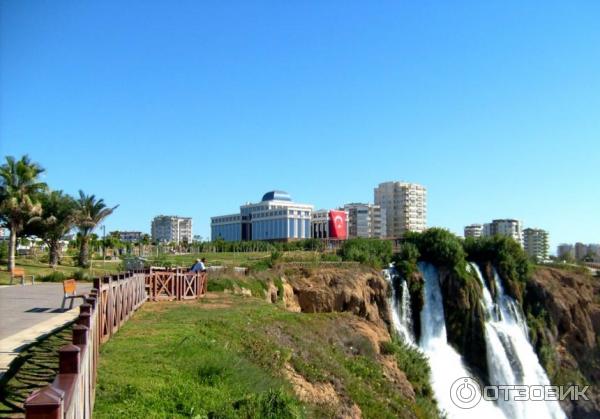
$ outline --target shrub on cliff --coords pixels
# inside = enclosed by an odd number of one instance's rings
[[[456,236],[447,230],[439,228],[431,228],[422,233],[407,233],[404,238],[406,243],[412,243],[417,247],[419,254],[419,260],[429,262],[438,267],[444,267],[450,270],[456,270],[462,273],[466,271],[465,251],[464,251],[461,240]]]
[[[496,235],[497,236],[474,238],[470,237],[465,240],[463,244],[468,259],[476,262],[480,264],[491,262],[498,272],[504,283],[506,289],[511,296],[522,302],[525,287],[531,273],[531,266],[526,254],[520,245],[513,239],[509,237]]]
[[[389,264],[392,258],[392,244],[390,241],[375,239],[356,238],[345,241],[338,253],[344,261],[356,261],[361,263],[378,269]]]

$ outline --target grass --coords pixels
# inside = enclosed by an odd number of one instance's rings
[[[279,306],[257,299],[212,292],[211,298],[187,303],[148,303],[102,348],[94,417],[209,417],[213,418],[256,417],[332,417],[331,406],[299,401],[283,372],[289,364],[309,382],[333,384],[342,401],[358,404],[365,418],[430,417],[419,413],[423,411],[419,404],[406,399],[384,374],[376,352],[366,338],[351,327],[356,318],[348,313],[305,314],[288,312]]]
[[[26,275],[35,275],[36,281],[42,281],[46,278],[56,273],[62,274],[66,278],[74,278],[80,271],[85,277],[90,277],[119,272],[121,263],[115,262],[97,260],[93,261],[91,269],[84,269],[72,266],[59,265],[56,269],[53,269],[47,264],[33,258],[17,257],[15,266],[24,268]],[[4,268],[0,273],[0,285],[10,284],[10,273]],[[56,280],[61,281],[64,279],[59,275],[55,275]],[[16,281],[20,281],[19,277]],[[28,282],[31,279],[27,278]]]
[[[0,384],[0,417],[20,418],[24,416],[23,404],[25,400],[33,391],[46,385],[53,381],[58,369],[58,356],[57,352],[59,348],[71,342],[72,331],[70,326],[68,326],[35,343],[20,354],[18,358],[14,360],[9,371],[4,375]]]

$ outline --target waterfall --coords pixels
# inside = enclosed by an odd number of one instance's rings
[[[407,281],[402,278],[402,285],[400,290],[401,294],[399,299],[398,292],[394,284],[394,281],[399,278],[395,268],[391,267],[383,271],[384,276],[389,283],[392,289],[392,293],[390,297],[389,304],[392,310],[392,319],[395,329],[404,341],[406,343],[412,346],[415,346],[415,341],[412,326],[412,315],[410,303],[410,294],[409,296]],[[401,305],[397,304],[400,299]]]
[[[421,312],[421,336],[419,344],[420,348],[428,358],[431,371],[432,387],[440,408],[445,412],[448,418],[482,418],[489,419],[506,417],[500,409],[491,402],[483,399],[474,407],[469,409],[462,409],[455,405],[451,398],[451,390],[454,383],[461,378],[474,376],[467,369],[459,353],[454,350],[447,342],[447,338],[442,297],[437,269],[433,265],[426,263],[419,263],[419,268],[423,275],[425,281],[424,292],[424,306]]]
[[[490,384],[501,385],[528,385],[549,386],[550,382],[529,341],[527,326],[520,308],[516,301],[505,293],[499,276],[494,269],[494,281],[497,295],[493,299],[489,290],[477,265],[472,262],[471,267],[477,276],[482,286],[483,292],[482,305],[486,312],[485,331],[487,361],[489,373]],[[504,400],[505,394],[499,391],[500,399],[498,404],[507,417],[518,419],[533,418],[548,418],[557,419],[566,417],[557,401],[517,401],[509,396],[509,400]],[[514,392],[507,395],[515,396]]]

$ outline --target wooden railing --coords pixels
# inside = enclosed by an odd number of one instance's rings
[[[150,269],[146,276],[146,289],[150,299],[154,301],[169,300],[178,300],[197,299],[206,293],[207,279],[206,273],[192,273],[180,268],[174,269]]]
[[[146,300],[145,282],[146,272],[130,272],[125,274],[95,279],[93,288],[90,295],[80,307],[80,313],[73,328],[72,344],[66,345],[59,350],[59,373],[51,384],[32,393],[25,402],[26,418],[37,419],[67,419],[90,418],[92,414],[95,396],[98,360],[100,344],[108,340]]]

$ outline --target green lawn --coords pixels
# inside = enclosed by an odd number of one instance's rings
[[[101,350],[96,403],[94,417],[180,417],[243,418],[331,417],[335,414],[330,407],[320,404],[300,402],[282,373],[290,365],[311,383],[332,383],[341,400],[358,405],[366,418],[435,417],[437,413],[430,397],[419,394],[416,404],[405,398],[383,374],[379,356],[367,339],[352,329],[351,322],[355,317],[347,313],[311,314],[293,313],[259,299],[212,292],[206,299],[184,303],[179,302],[146,303],[135,315]],[[398,353],[398,363],[408,358],[406,348],[390,343],[393,348],[389,353]],[[417,366],[424,364],[413,357],[410,362]],[[426,378],[427,371],[420,371],[420,376]]]
[[[81,271],[88,277],[100,276],[106,274],[119,272],[121,263],[118,261],[111,261],[93,260],[91,269],[82,269],[78,267],[59,265],[55,270],[49,267],[47,263],[43,263],[33,258],[28,258],[18,257],[16,261],[16,266],[24,269],[27,275],[35,275],[36,281],[43,280],[44,277],[55,272],[60,272],[67,276],[73,276],[76,272]],[[4,266],[0,273],[0,285],[5,285],[10,283],[10,274]],[[27,277],[27,282],[31,279]],[[16,280],[21,281],[20,278]]]

